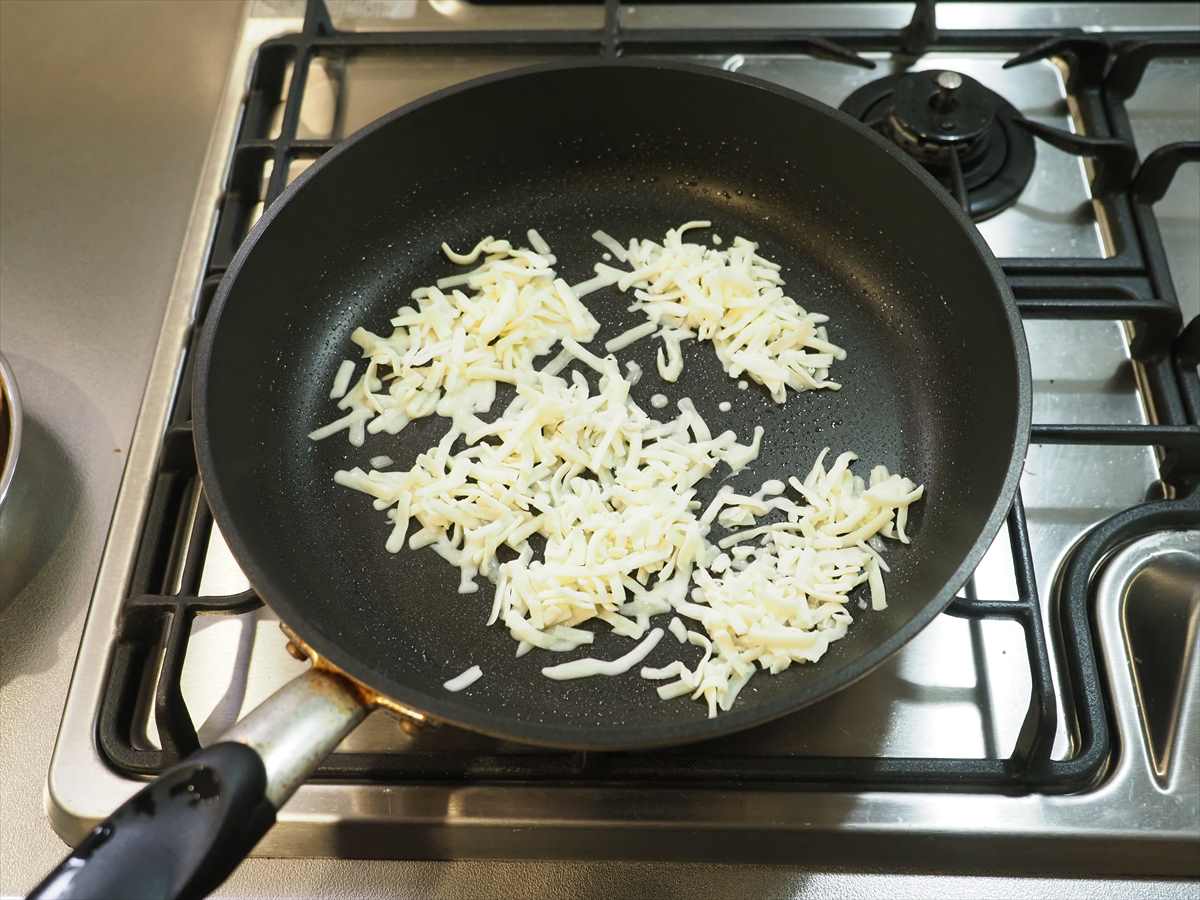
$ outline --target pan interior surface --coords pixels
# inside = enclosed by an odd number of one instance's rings
[[[197,378],[197,439],[203,474],[218,521],[250,580],[285,621],[333,662],[386,695],[460,725],[528,742],[607,749],[683,742],[747,727],[799,708],[863,675],[943,608],[1002,520],[1025,444],[1021,411],[1028,402],[1019,325],[980,242],[924,179],[855,124],[812,101],[736,78],[648,66],[582,66],[488,80],[390,116],[313,166],[246,243],[218,295]],[[457,270],[437,250],[443,240],[462,250],[489,234],[524,245],[526,229],[536,228],[557,253],[559,274],[573,284],[586,279],[603,251],[588,235],[599,227],[617,238],[661,238],[667,227],[705,218],[726,243],[738,234],[760,243],[760,253],[782,264],[788,294],[803,306],[830,315],[830,337],[849,353],[832,371],[843,390],[791,394],[781,407],[758,384],[740,392],[707,343],[685,342],[685,375],[673,386],[658,379],[650,339],[617,353],[646,372],[632,395],[647,411],[652,393],[691,398],[715,431],[731,428],[746,442],[757,423],[767,430],[759,460],[727,483],[751,492],[767,478],[803,477],[822,447],[858,452],[860,475],[879,462],[928,486],[910,521],[911,547],[888,541],[888,610],[851,609],[856,622],[819,663],[753,679],[731,711],[710,722],[703,702],[660,700],[638,673],[554,683],[539,668],[586,655],[612,659],[633,647],[600,624],[591,650],[515,657],[516,644],[502,627],[486,627],[492,589],[460,596],[458,571],[430,550],[385,553],[388,523],[364,495],[334,485],[332,473],[385,453],[405,468],[445,432],[449,421],[433,416],[353,449],[342,434],[314,444],[306,433],[340,415],[327,393],[339,362],[359,356],[348,335],[359,324],[381,333],[411,290]],[[644,320],[613,287],[585,298],[603,327],[592,347]],[[695,663],[701,653],[666,636],[645,664]],[[477,663],[485,675],[464,693],[446,693],[441,683]],[[728,472],[722,465],[702,488],[706,500]]]

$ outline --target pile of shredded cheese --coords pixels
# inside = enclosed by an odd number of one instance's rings
[[[711,716],[728,709],[756,671],[781,672],[794,662],[816,661],[853,621],[847,608],[852,590],[866,583],[875,610],[886,607],[880,537],[905,541],[908,509],[924,489],[878,465],[866,481],[851,472],[854,453],[842,453],[827,471],[824,451],[804,480],[768,481],[748,496],[724,486],[703,510],[696,487],[721,464],[735,473],[757,458],[764,429],[743,445],[730,430],[715,435],[686,397],[671,421],[652,419],[629,395],[640,371],[632,365],[626,378],[614,356],[599,357],[582,346],[598,328],[578,298],[609,283],[606,271],[572,289],[554,275],[549,247],[530,231],[531,252],[488,237],[465,256],[443,248],[451,260],[468,266],[487,254],[481,267],[413,293],[418,309],[401,309],[388,339],[357,329],[353,336],[369,364],[352,390],[353,363],[338,372],[333,392],[348,415],[311,435],[315,440],[346,428],[357,445],[366,431],[395,433],[412,419],[435,412],[453,421],[445,436],[404,471],[392,470],[389,456],[371,456],[371,468],[336,472],[335,482],[370,495],[392,525],[387,550],[431,548],[460,570],[460,592],[476,592],[479,575],[496,584],[489,624],[503,623],[522,655],[534,648],[564,653],[593,642],[593,632],[581,626],[596,619],[639,644],[617,660],[578,659],[541,670],[556,680],[624,673],[642,662],[665,634],[650,617],[672,612],[669,634],[704,651],[699,663],[640,669],[642,678],[668,681],[657,689],[663,699],[686,695],[706,703]],[[802,365],[797,357],[832,354],[817,316],[800,311],[767,321],[729,291],[719,294],[734,322],[770,335],[771,340],[717,344],[734,364],[776,392],[771,371],[749,369],[744,353],[772,354],[779,365]],[[728,280],[717,268],[747,273],[751,281],[772,267],[757,263],[753,245],[738,238],[724,260],[696,275],[667,264],[641,278],[652,292],[685,282],[711,294]],[[669,233],[664,248],[611,246],[640,269],[685,246],[678,238],[689,225]],[[514,385],[516,398],[488,424],[475,414],[491,406],[497,381]],[[647,324],[717,339],[703,315],[668,326],[666,315]],[[449,691],[463,688],[482,674],[476,666],[445,684]],[[793,350],[791,330],[805,333],[810,352]],[[539,370],[532,363],[559,344],[561,352]],[[744,530],[712,541],[712,527]],[[823,366],[809,371],[817,385],[827,384]],[[441,292],[465,283],[473,295]],[[804,383],[787,375],[777,389]],[[567,367],[578,361],[589,374]]]
[[[527,375],[535,358],[547,353],[564,336],[588,342],[600,326],[568,284],[551,268],[557,260],[536,231],[529,231],[528,240],[535,249],[513,248],[508,241],[486,237],[467,254],[457,254],[444,243],[441,250],[456,265],[473,265],[483,256],[483,263],[469,272],[440,279],[436,285],[418,288],[410,294],[417,307],[402,307],[391,321],[393,332],[385,338],[359,326],[350,336],[369,363],[353,387],[349,386],[356,364],[348,359],[339,368],[330,396],[346,414],[309,434],[316,441],[346,429],[351,445],[362,446],[366,432],[396,434],[413,420],[434,414],[455,418],[464,431],[479,421],[473,414],[491,409],[498,382],[515,384]]]
[[[684,597],[692,568],[707,549],[703,527],[696,516],[695,485],[723,461],[735,472],[756,456],[758,444],[740,445],[730,430],[714,437],[690,403],[681,400],[679,417],[666,423],[653,420],[629,398],[629,385],[612,356],[600,359],[569,338],[563,342],[568,353],[599,374],[599,391],[593,394],[585,376],[575,371],[570,380],[543,371],[517,385],[517,397],[497,420],[464,436],[455,425],[406,472],[354,469],[335,473],[337,483],[371,494],[393,523],[386,549],[399,552],[414,519],[418,527],[407,540],[410,550],[429,546],[461,570],[460,591],[474,592],[478,574],[497,583],[490,624],[501,620],[525,651],[531,647],[564,651],[592,641],[592,632],[575,627],[596,617],[624,636],[642,638],[651,615],[670,609],[670,600]],[[546,539],[542,558],[536,560],[529,540],[535,533]],[[469,446],[456,453],[451,450],[462,436]],[[502,545],[517,557],[501,562]]]
[[[710,716],[729,708],[758,667],[775,675],[796,662],[816,662],[832,642],[844,636],[853,619],[846,608],[851,590],[867,582],[875,611],[887,608],[882,573],[889,569],[874,545],[879,535],[908,542],[904,529],[909,505],[922,497],[924,488],[877,465],[866,482],[849,471],[856,454],[843,452],[827,472],[823,465],[826,447],[803,482],[793,476],[788,481],[800,502],[781,496],[786,490],[782,482],[770,481],[753,497],[720,492],[704,516],[738,510],[738,523],[754,525],[756,518],[783,511],[785,520],[750,528],[719,540],[720,553],[693,574],[696,586],[689,601],[674,603],[676,612],[701,622],[705,634],[687,630],[682,638],[704,649],[702,661],[691,671],[679,660],[662,669],[642,669],[644,679],[678,679],[657,689],[663,699],[687,694],[707,701]]]
[[[780,265],[757,254],[758,245],[739,236],[724,250],[682,240],[686,230],[711,227],[709,221],[693,221],[667,231],[662,245],[646,239],[631,239],[626,247],[601,230],[592,236],[631,270],[624,271],[601,263],[593,267],[598,277],[626,292],[632,287],[635,301],[629,309],[643,312],[649,320],[606,343],[610,353],[654,333],[663,341],[656,357],[659,375],[674,383],[683,371],[681,341],[691,338],[711,341],[726,372],[735,380],[745,374],[768,389],[776,403],[785,403],[787,387],[797,391],[825,388],[838,389],[840,384],[828,378],[833,361],[845,359],[845,351],[829,341],[824,314],[809,312],[785,294]]]

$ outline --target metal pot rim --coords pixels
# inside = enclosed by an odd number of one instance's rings
[[[8,418],[9,424],[9,435],[3,458],[3,466],[0,470],[0,507],[2,507],[15,473],[21,444],[22,426],[22,405],[13,370],[0,353],[0,392],[4,397],[3,409],[0,414]]]

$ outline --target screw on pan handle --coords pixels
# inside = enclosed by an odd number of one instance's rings
[[[227,742],[210,746],[172,768],[136,794],[99,825],[28,896],[42,900],[50,898],[119,898],[138,900],[203,897],[226,878],[274,823],[276,811],[266,797],[267,777],[262,759],[256,751],[241,743]]]

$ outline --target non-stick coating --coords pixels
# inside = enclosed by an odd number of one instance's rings
[[[1027,441],[1029,385],[1021,326],[996,265],[975,232],[931,179],[852,120],[804,97],[754,80],[679,66],[592,64],[482,80],[395,112],[323,158],[273,207],[245,243],[219,292],[200,354],[196,392],[196,435],[202,474],[218,522],[255,587],[288,624],[332,661],[386,695],[460,725],[529,742],[595,748],[660,745],[714,736],[780,716],[843,687],[882,661],[943,608],[996,533],[1012,495]],[[747,440],[755,423],[767,428],[761,458],[731,482],[750,491],[765,479],[805,473],[821,447],[858,452],[860,474],[879,462],[928,486],[910,521],[911,547],[890,544],[887,611],[852,610],[856,623],[819,663],[753,679],[731,712],[709,721],[703,703],[661,700],[638,674],[557,683],[540,676],[540,667],[586,654],[514,656],[515,644],[504,629],[485,627],[492,591],[459,595],[457,571],[430,550],[389,555],[382,549],[389,525],[366,496],[334,485],[332,472],[385,453],[405,467],[444,432],[448,422],[432,416],[356,450],[340,435],[315,444],[305,434],[339,415],[327,392],[340,361],[358,356],[347,336],[359,323],[381,332],[412,289],[453,271],[437,249],[442,240],[463,249],[488,233],[523,243],[526,229],[536,227],[552,246],[567,281],[584,280],[603,250],[588,237],[598,227],[619,238],[660,237],[668,227],[704,217],[726,242],[741,234],[761,243],[761,253],[781,263],[791,297],[831,317],[830,334],[849,354],[834,370],[843,390],[794,394],[778,407],[757,384],[740,392],[706,344],[685,343],[685,375],[675,386],[656,376],[650,340],[619,353],[646,371],[633,396],[647,408],[650,395],[690,396],[714,429],[731,428]],[[614,289],[586,299],[603,327],[597,343],[640,321]],[[632,646],[598,626],[590,654],[611,659]],[[648,660],[653,666],[700,655],[667,636]],[[485,675],[468,691],[451,695],[441,683],[477,663]]]

